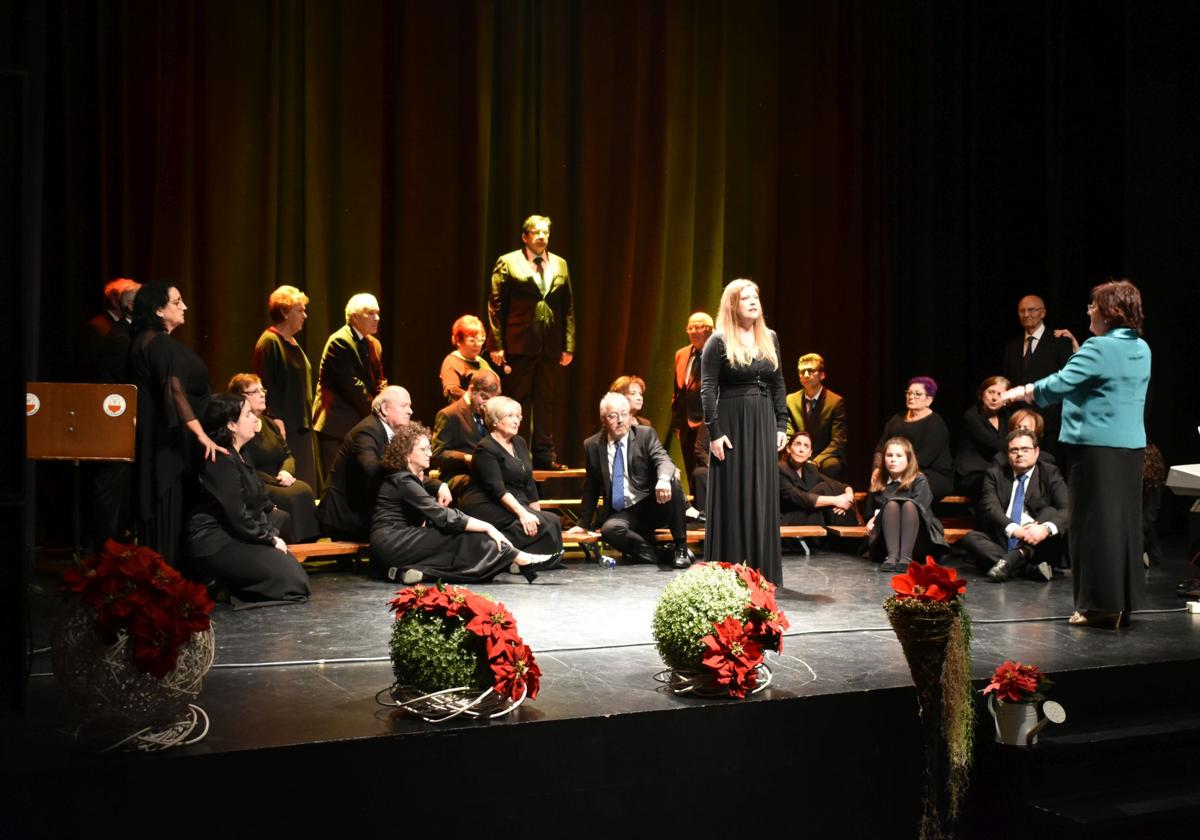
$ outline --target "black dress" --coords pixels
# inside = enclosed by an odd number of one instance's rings
[[[869,494],[866,514],[868,521],[891,499],[907,499],[915,503],[919,511],[920,527],[913,549],[913,561],[922,562],[929,555],[940,556],[949,551],[949,545],[945,542],[943,525],[937,517],[932,514],[931,507],[934,498],[925,476],[919,473],[907,489],[901,489],[899,481],[889,481],[882,491],[874,491]],[[877,520],[869,535],[870,555],[877,562],[881,562],[888,553],[882,531],[881,523]]]
[[[998,429],[992,426],[978,403],[965,410],[963,417],[963,435],[954,460],[955,484],[959,493],[977,500],[981,494],[984,475],[999,453],[1004,453],[1006,458],[1006,445],[1008,411],[1001,411],[998,416]]]
[[[907,421],[902,411],[888,420],[875,451],[882,453],[885,442],[892,437],[905,437],[912,444],[921,472],[925,475],[934,498],[940,498],[954,493],[954,475],[949,432],[944,420],[935,412],[917,421]]]
[[[131,342],[129,364],[130,381],[138,387],[135,480],[135,517],[138,521],[139,541],[159,552],[173,566],[181,559],[180,546],[183,523],[184,496],[194,476],[195,465],[199,460],[195,439],[185,424],[200,417],[211,394],[207,368],[199,356],[165,332],[151,329],[140,333]]]
[[[489,535],[464,531],[469,516],[461,511],[440,506],[412,472],[403,470],[388,476],[381,486],[374,513],[370,538],[372,567],[378,577],[387,577],[390,569],[418,569],[428,578],[452,582],[486,581],[508,568],[519,551],[510,545],[501,550]]]
[[[822,526],[826,524],[855,525],[854,516],[848,512],[844,513],[832,507],[817,508],[818,497],[824,495],[839,495],[845,492],[846,484],[821,473],[811,461],[803,464],[800,470],[795,469],[786,458],[779,461],[780,520],[782,525],[809,525]]]
[[[289,445],[296,462],[292,474],[307,483],[318,498],[322,488],[316,436],[312,430],[312,401],[314,389],[310,362],[300,345],[287,340],[272,326],[264,331],[256,343],[254,364],[255,370],[267,391],[267,411],[284,422]]]
[[[710,458],[707,497],[705,555],[709,560],[748,564],[776,584],[782,584],[782,562],[779,532],[779,482],[777,433],[786,431],[787,417],[785,388],[782,372],[763,359],[757,359],[745,368],[733,368],[728,361],[724,336],[718,331],[709,338],[702,353],[701,398],[710,441],[727,435],[733,447],[726,449],[725,459]],[[782,358],[777,336],[771,332],[778,358]]]
[[[218,454],[215,462],[204,462],[199,478],[200,502],[193,510],[188,522],[189,572],[204,583],[211,580],[229,587],[235,604],[267,604],[305,601],[309,592],[307,573],[293,555],[275,548],[274,540],[286,526],[287,514],[273,505],[252,466],[231,448],[229,455]]]
[[[283,486],[276,477],[282,469],[295,476],[297,467],[293,452],[270,418],[265,416],[261,418],[261,429],[257,435],[243,446],[242,454],[255,467],[268,495],[273,503],[287,512],[291,520],[290,533],[282,534],[287,543],[314,542],[320,538],[321,530],[316,517],[316,507],[313,489],[308,483],[298,478],[289,486]]]
[[[517,517],[500,503],[502,496],[509,492],[525,507],[539,499],[532,473],[532,463],[528,446],[520,436],[514,436],[511,442],[515,451],[512,455],[490,434],[482,438],[474,453],[471,466],[472,478],[462,494],[459,505],[462,511],[495,526],[517,547],[532,553],[551,554],[562,550],[562,522],[557,515],[548,511],[529,510],[540,522],[537,533],[532,537],[526,535]]]

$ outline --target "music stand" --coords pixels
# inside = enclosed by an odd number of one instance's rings
[[[74,547],[77,555],[81,553],[80,461],[134,461],[138,388],[132,385],[78,383],[28,382],[26,401],[26,440],[27,458],[33,460],[68,460],[74,463]]]

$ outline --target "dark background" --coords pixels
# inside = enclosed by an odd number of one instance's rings
[[[351,293],[371,290],[381,299],[386,373],[413,393],[417,418],[430,423],[441,401],[437,373],[455,316],[482,311],[495,255],[517,247],[521,220],[534,211],[553,217],[552,249],[570,262],[577,302],[579,352],[567,375],[561,455],[577,464],[601,394],[616,375],[636,372],[648,380],[647,414],[666,433],[673,353],[692,309],[714,309],[724,282],[745,275],[761,283],[769,324],[780,332],[789,390],[798,387],[794,360],[813,349],[827,357],[830,387],[849,398],[852,481],[864,484],[870,451],[910,376],[930,374],[942,385],[935,406],[955,432],[980,380],[998,370],[1004,341],[1019,334],[1015,303],[1027,292],[1046,298],[1048,327],[1068,327],[1085,339],[1087,289],[1107,276],[1129,276],[1143,291],[1154,364],[1149,430],[1170,463],[1200,461],[1195,390],[1200,108],[1196,4],[1157,2],[549,2],[57,2],[10,4],[0,63],[30,78],[37,217],[22,232],[35,264],[24,342],[28,377],[69,378],[74,329],[100,308],[103,281],[117,275],[175,281],[189,306],[187,325],[175,333],[207,361],[215,390],[249,365],[271,288],[291,282],[313,299],[302,341],[314,366]]]

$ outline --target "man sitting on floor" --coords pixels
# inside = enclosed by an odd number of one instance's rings
[[[1057,468],[1051,464],[1037,461],[1040,452],[1035,435],[1019,428],[1007,435],[1008,464],[992,465],[985,475],[978,508],[981,530],[971,531],[963,540],[965,549],[992,581],[1001,582],[1020,575],[1043,581],[1051,581],[1056,560],[1062,551],[1062,542],[1067,528],[1068,490]]]
[[[499,376],[491,370],[481,370],[474,375],[462,398],[441,409],[436,416],[432,449],[432,466],[440,471],[440,478],[448,484],[453,495],[457,499],[470,477],[473,454],[478,443],[486,433],[484,418],[484,408],[490,399],[501,393]]]
[[[384,476],[382,457],[395,431],[409,423],[412,415],[411,398],[407,390],[398,386],[387,386],[373,399],[371,413],[351,429],[341,445],[330,471],[329,480],[317,510],[317,517],[325,534],[333,539],[360,542],[368,542],[377,495]],[[451,499],[449,488],[441,481],[425,483],[443,506],[449,506]]]
[[[623,395],[610,392],[600,402],[601,431],[585,440],[586,477],[581,500],[579,525],[568,530],[567,534],[583,535],[593,522],[600,497],[606,502],[600,529],[603,539],[628,558],[658,562],[652,544],[656,527],[669,527],[673,539],[675,568],[687,568],[691,562],[686,543],[684,498],[681,486],[675,478],[676,468],[651,425],[631,426],[629,402]]]

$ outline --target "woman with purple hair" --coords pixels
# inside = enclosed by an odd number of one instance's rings
[[[929,376],[916,376],[909,380],[904,394],[906,410],[892,416],[885,425],[876,449],[875,466],[879,466],[884,445],[892,437],[904,437],[911,443],[921,470],[926,475],[934,499],[954,493],[954,473],[948,428],[942,418],[931,408],[938,389],[937,383]]]

